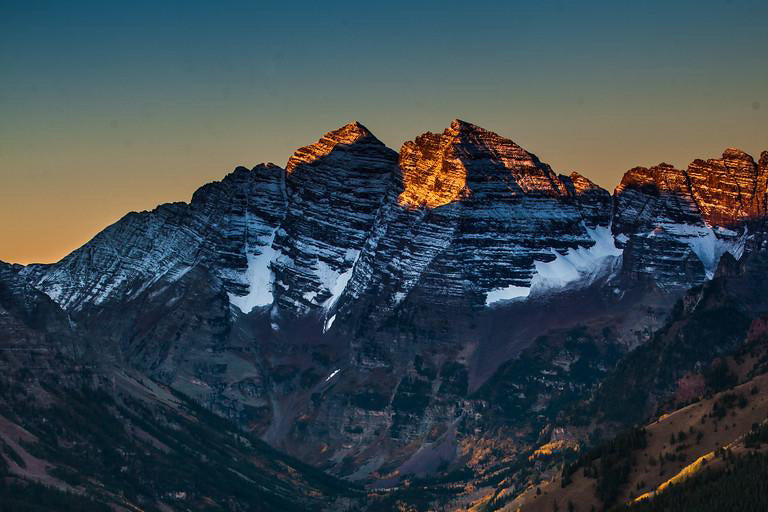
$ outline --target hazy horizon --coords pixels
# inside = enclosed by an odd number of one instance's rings
[[[683,168],[695,158],[718,158],[726,147],[739,147],[757,158],[768,146],[768,6],[765,2],[736,0],[728,2],[653,2],[627,6],[602,1],[580,6],[566,2],[516,3],[391,2],[385,6],[335,2],[321,4],[220,2],[215,10],[182,2],[113,4],[0,1],[0,238],[0,260],[21,263],[56,261],[130,211],[151,209],[164,202],[187,201],[198,186],[220,179],[238,165],[249,167],[269,160],[283,167],[292,151],[355,118],[394,150],[425,131],[442,131],[453,118],[462,118],[513,140],[561,173],[579,172],[611,191],[629,168],[667,162]]]

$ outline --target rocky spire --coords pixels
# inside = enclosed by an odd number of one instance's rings
[[[755,196],[761,193],[757,190],[758,180],[758,165],[750,155],[736,148],[729,148],[724,151],[721,159],[696,160],[689,165],[687,171],[690,180],[692,192],[707,223],[718,225],[730,225],[744,218],[754,216],[758,214]]]
[[[376,214],[393,182],[396,171],[397,154],[388,148],[360,123],[352,122],[323,136],[319,141],[296,151],[287,164],[286,188],[288,199],[288,213],[275,240],[276,257],[273,266],[276,278],[276,300],[279,311],[291,317],[330,307],[343,291],[355,262],[372,226]]]
[[[727,252],[738,258],[742,254],[748,231],[744,223],[765,213],[766,174],[750,155],[738,149],[729,148],[724,151],[721,159],[695,160],[683,171],[665,163],[649,168],[637,167],[627,172],[615,192],[613,229],[619,244],[627,246],[629,250],[625,252],[624,271],[633,275],[645,274],[663,286],[687,287],[713,276],[721,256]]]
[[[365,144],[369,144],[373,146],[384,146],[367,128],[357,121],[353,121],[337,129],[324,134],[317,142],[301,148],[295,151],[288,161],[286,168],[289,174],[298,166],[302,164],[309,164],[331,153],[338,144],[349,145],[357,143]]]
[[[440,134],[428,132],[403,145],[400,155],[400,165],[403,175],[404,189],[399,198],[399,204],[412,208],[426,207],[435,208],[467,197],[476,192],[494,193],[493,188],[514,195],[541,194],[558,196],[564,194],[565,190],[549,166],[541,163],[536,156],[528,152],[510,140],[468,122],[456,119]]]

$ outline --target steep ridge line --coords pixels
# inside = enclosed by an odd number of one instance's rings
[[[398,156],[361,124],[353,121],[295,152],[284,169],[267,163],[250,170],[239,168],[219,182],[202,186],[189,204],[162,205],[151,212],[131,213],[56,264],[27,266],[21,273],[66,309],[75,311],[104,303],[135,298],[152,284],[176,281],[194,265],[209,265],[221,279],[233,305],[243,313],[270,306],[276,321],[319,314],[328,328],[337,306],[383,285],[391,290],[389,304],[397,305],[419,283],[430,284],[430,267],[454,264],[464,269],[442,293],[481,295],[477,303],[523,298],[530,294],[531,280],[551,262],[573,250],[591,248],[597,240],[578,224],[590,229],[608,225],[618,250],[628,249],[623,264],[624,277],[655,280],[662,288],[684,288],[710,278],[720,256],[727,251],[739,258],[747,231],[741,224],[763,213],[768,199],[768,151],[757,162],[746,153],[729,147],[720,159],[696,160],[684,171],[666,165],[628,170],[612,196],[579,174],[556,176],[551,168],[513,142],[465,121],[456,120],[441,134],[426,133],[404,144]],[[565,272],[578,278],[583,269],[568,266]],[[408,211],[423,208],[433,213],[410,215]],[[571,227],[556,226],[570,215]],[[480,269],[496,258],[498,265]],[[514,222],[520,215],[529,222]],[[412,245],[423,236],[424,244]]]

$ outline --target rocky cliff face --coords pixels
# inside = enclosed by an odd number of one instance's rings
[[[286,219],[281,226],[274,244],[275,255],[273,267],[275,273],[276,313],[291,319],[314,311],[324,313],[333,306],[343,292],[370,231],[377,213],[394,178],[396,167],[396,153],[388,148],[359,123],[350,123],[339,129],[326,134],[316,143],[298,150],[288,161],[286,182],[289,204]]]
[[[623,271],[635,279],[644,277],[669,287],[682,287],[704,280],[707,270],[703,262],[692,250],[700,240],[707,240],[710,231],[703,220],[691,193],[686,173],[666,163],[649,169],[635,168],[627,172],[615,192],[613,231],[619,244],[625,247]],[[710,272],[716,263],[711,256],[708,261]]]
[[[537,284],[541,289],[560,286],[577,281],[583,274],[594,270],[576,262],[572,255],[580,252],[596,261],[608,255],[616,256],[620,253],[606,239],[610,216],[610,196],[583,177],[574,179],[558,176],[545,164],[510,140],[466,122],[456,120],[441,134],[427,133],[404,145],[399,159],[402,180],[396,202],[388,204],[380,214],[358,268],[352,277],[349,300],[354,300],[370,287],[375,288],[382,307],[393,307],[401,303],[415,289],[437,303],[466,300],[469,305],[484,305],[528,296]]]
[[[727,148],[720,159],[696,160],[689,165],[687,173],[693,198],[700,210],[702,216],[709,225],[730,227],[743,219],[756,217],[766,214],[766,180],[768,180],[768,171],[764,165],[765,153],[763,153],[763,165],[759,166],[749,154],[734,148]]]
[[[403,146],[400,161],[405,187],[397,201],[408,209],[421,208],[428,211],[426,223],[445,217],[444,225],[453,227],[453,239],[433,260],[422,276],[425,283],[433,283],[435,293],[445,296],[473,293],[482,297],[488,304],[529,294],[538,261],[542,268],[578,247],[590,248],[595,245],[578,207],[577,199],[551,169],[537,158],[509,140],[465,122],[455,120],[442,135],[426,134]]]
[[[231,303],[244,313],[248,313],[255,308],[270,306],[273,302],[273,289],[271,264],[274,259],[273,244],[277,229],[285,216],[287,207],[283,169],[273,164],[263,164],[249,170],[241,166],[221,181],[204,186],[194,193],[190,206],[191,213],[210,230],[205,241],[206,258],[205,262],[222,280],[230,298]]]
[[[350,123],[295,152],[284,169],[271,164],[240,169],[198,190],[189,204],[168,204],[149,212],[131,213],[57,264],[8,269],[21,282],[42,291],[62,307],[88,336],[100,340],[110,361],[130,365],[254,431],[273,444],[349,478],[394,481],[404,474],[424,474],[461,459],[461,440],[486,433],[485,400],[473,394],[506,361],[526,353],[533,362],[543,353],[557,356],[522,376],[510,374],[489,382],[507,382],[521,389],[506,409],[527,420],[565,397],[572,364],[581,361],[590,371],[577,388],[584,394],[621,352],[644,341],[682,289],[712,277],[723,253],[738,258],[753,245],[765,210],[768,151],[756,162],[741,152],[728,149],[721,160],[696,161],[685,171],[666,165],[630,170],[612,195],[576,172],[565,177],[510,140],[458,119],[441,133],[427,133],[404,145],[398,156],[359,123]],[[507,395],[507,390],[485,388],[482,396]],[[590,360],[593,340],[602,359]]]
[[[599,226],[606,226],[611,224],[612,216],[612,201],[611,194],[607,191],[596,185],[587,178],[576,172],[574,172],[567,176],[560,175],[560,179],[565,185],[570,195],[574,198],[584,220],[586,226],[592,230]]]
[[[181,275],[195,263],[202,248],[203,237],[199,232],[207,230],[207,226],[195,223],[191,227],[188,206],[181,204],[166,204],[151,212],[131,213],[103,231],[87,244],[54,265],[34,265],[26,267],[22,273],[29,277],[36,286],[67,310],[78,310],[92,306],[98,306],[109,300],[119,301],[127,299],[142,289],[164,276],[171,278]]]
[[[649,168],[636,168],[627,172],[615,192],[613,231],[620,246],[625,247],[624,275],[654,280],[663,287],[684,288],[712,278],[722,255],[727,252],[740,259],[749,234],[749,227],[762,218],[765,213],[767,171],[764,164],[758,165],[747,153],[734,149],[726,149],[721,159],[696,160],[685,170],[679,170],[667,164]]]
[[[54,265],[30,265],[20,272],[66,310],[74,311],[111,302],[120,303],[134,299],[156,283],[173,283],[198,264],[210,267],[222,279],[234,305],[248,312],[254,307],[271,304],[270,266],[274,233],[285,212],[285,201],[282,190],[283,170],[271,164],[263,164],[249,170],[240,166],[220,182],[205,185],[195,193],[190,204],[181,203],[165,204],[150,212],[130,213],[97,235],[94,239]]]
[[[31,265],[21,272],[68,311],[132,299],[157,282],[173,282],[197,264],[208,266],[221,280],[233,306],[245,314],[258,307],[271,307],[274,318],[319,317],[328,329],[340,307],[375,289],[385,310],[398,306],[416,286],[439,302],[459,296],[475,304],[491,304],[581,282],[624,251],[624,277],[656,280],[663,288],[685,287],[711,277],[723,252],[739,255],[748,231],[745,223],[764,214],[768,175],[765,152],[759,164],[740,150],[728,149],[720,160],[695,160],[686,171],[667,165],[629,170],[611,198],[608,193],[577,173],[561,177],[511,140],[457,119],[441,134],[427,133],[404,145],[398,157],[358,122],[349,124],[296,151],[285,170],[271,164],[237,169],[220,182],[201,187],[190,202],[164,205],[151,212],[131,213],[56,265]]]

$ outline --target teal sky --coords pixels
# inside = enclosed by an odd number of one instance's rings
[[[768,1],[525,2],[406,2],[72,1],[0,0],[0,260],[22,262],[57,260],[128,211],[148,209],[161,202],[187,200],[198,185],[223,176],[236,165],[271,161],[284,165],[292,150],[355,118],[393,148],[427,130],[440,131],[456,116],[508,136],[562,173],[577,170],[611,190],[629,167],[666,161],[682,167],[695,157],[715,158],[731,145],[756,155],[768,145]]]

